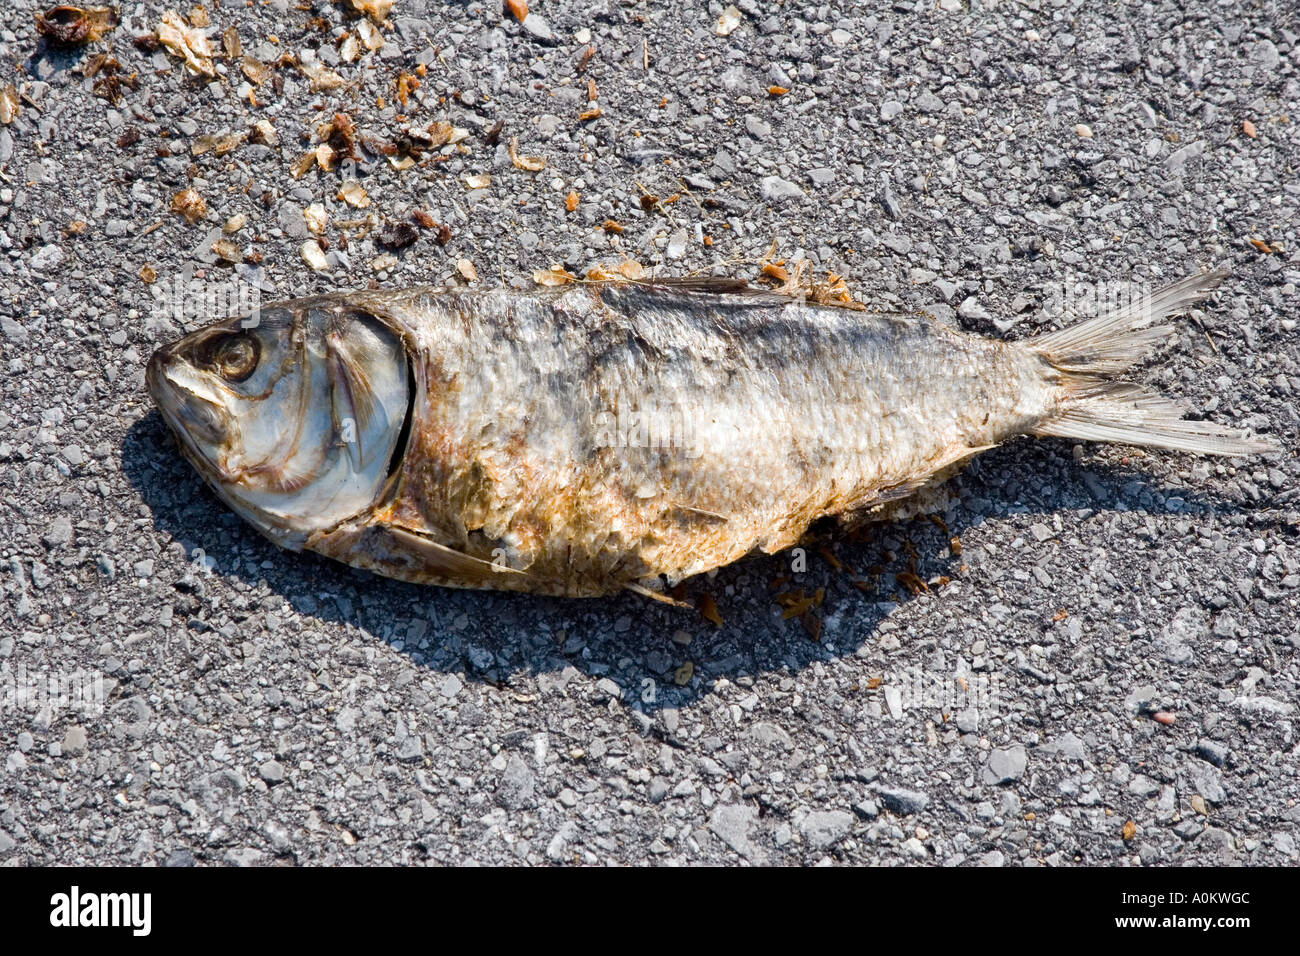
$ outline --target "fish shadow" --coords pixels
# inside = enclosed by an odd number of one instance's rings
[[[597,697],[616,697],[643,716],[688,705],[707,694],[721,678],[742,684],[760,675],[795,674],[820,662],[856,655],[894,666],[874,638],[900,609],[921,601],[954,618],[944,601],[966,602],[960,593],[946,599],[943,578],[963,579],[965,589],[980,586],[980,570],[969,570],[951,542],[965,530],[984,522],[1066,512],[1064,522],[1084,520],[1078,511],[1184,514],[1190,518],[1242,509],[1233,502],[1180,487],[1163,487],[1138,468],[1096,461],[1083,466],[1072,461],[1070,442],[1051,440],[1013,443],[983,455],[951,484],[956,499],[940,522],[925,518],[871,524],[861,540],[831,538],[826,548],[840,568],[815,544],[805,549],[806,570],[795,571],[793,552],[750,558],[687,582],[688,596],[714,598],[722,624],[710,623],[699,614],[629,593],[598,599],[571,599],[412,585],[360,571],[312,554],[280,551],[221,503],[183,459],[159,414],[154,410],[130,426],[121,447],[123,470],[149,511],[156,530],[174,541],[154,573],[193,598],[179,602],[183,627],[211,633],[240,590],[266,589],[328,630],[350,625],[404,654],[443,683],[449,675],[523,694],[565,686],[575,673],[594,679]],[[825,599],[807,614],[785,619],[777,597],[799,592],[813,597],[821,587]],[[935,650],[922,643],[915,652],[927,656]],[[1045,624],[1054,609],[1042,610]]]

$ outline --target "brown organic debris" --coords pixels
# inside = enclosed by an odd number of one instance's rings
[[[194,75],[202,75],[214,78],[216,74],[213,62],[213,52],[209,41],[203,33],[187,24],[173,11],[165,11],[157,30],[158,41],[171,53],[184,60],[186,68]]]
[[[580,201],[580,197],[576,190],[571,190],[565,200],[565,207],[567,211],[572,212],[576,210]]]
[[[518,22],[522,23],[528,15],[529,10],[528,5],[524,0],[504,0],[504,12],[508,13],[515,18]]]
[[[477,272],[472,262],[466,258],[462,258],[457,260],[457,270],[467,283],[471,283],[477,281],[478,277]]]
[[[122,91],[124,87],[135,91],[139,85],[138,76],[133,73],[128,76],[119,76],[122,67],[119,61],[110,54],[99,53],[89,57],[82,66],[82,74],[87,78],[95,78],[92,88],[93,95],[109,100],[116,106],[122,102]]]
[[[226,58],[231,60],[235,60],[240,58],[242,51],[242,43],[236,26],[232,25],[226,28],[222,34],[222,45]]]
[[[331,120],[321,125],[317,130],[318,138],[329,146],[336,159],[357,161],[359,157],[356,152],[357,133],[355,125],[349,116],[343,113],[335,113]]]
[[[249,133],[249,142],[269,146],[278,145],[278,135],[274,127],[269,120],[262,119],[255,122]]]
[[[700,596],[698,603],[698,608],[703,618],[718,626],[722,626],[723,620],[715,601],[713,597],[707,593]]]
[[[401,105],[405,108],[408,104],[410,96],[421,84],[419,79],[415,75],[403,72],[398,77],[396,84],[396,96]]]
[[[137,273],[138,277],[146,284],[153,284],[158,279],[157,271],[150,264],[146,263],[139,268]]]
[[[217,256],[220,260],[230,263],[238,262],[241,258],[241,252],[238,246],[232,241],[228,239],[219,239],[212,243],[211,249]]]
[[[248,134],[245,130],[238,132],[199,136],[192,144],[192,154],[197,157],[211,151],[215,156],[223,156],[233,151],[245,140]]]
[[[250,55],[246,55],[240,58],[240,67],[243,74],[253,86],[258,86],[267,80],[271,75],[271,67]]]
[[[83,8],[70,5],[56,5],[36,17],[37,31],[55,46],[74,46],[97,42],[118,25],[119,19],[115,10],[106,7]]]
[[[350,7],[351,11],[358,15],[367,16],[377,24],[382,25],[385,21],[394,4],[395,0],[346,0],[346,5]]]
[[[341,185],[336,198],[340,199],[357,209],[369,207],[371,201],[365,189],[355,180],[348,179]]]
[[[299,58],[296,64],[300,72],[309,79],[312,92],[321,92],[339,88],[345,85],[344,78],[315,58],[307,59]]]
[[[201,195],[192,189],[185,189],[175,194],[172,199],[171,210],[183,216],[189,223],[193,224],[206,217],[208,211],[206,202]]]
[[[315,150],[310,150],[297,157],[290,165],[290,173],[294,179],[299,179],[315,166],[317,157]]]
[[[640,263],[630,259],[613,265],[602,264],[589,268],[585,274],[587,279],[595,281],[614,281],[623,280],[640,281],[646,277],[646,270]]]
[[[398,250],[406,248],[415,243],[419,237],[419,233],[412,224],[404,222],[386,224],[377,235],[376,241],[381,247],[393,250]]]
[[[554,264],[549,269],[535,271],[532,276],[534,282],[539,285],[547,287],[559,286],[573,282],[576,277],[558,264]]]
[[[11,83],[0,86],[0,125],[9,125],[20,113],[19,95],[15,86]]]
[[[358,23],[357,32],[362,43],[368,51],[376,51],[382,48],[385,42],[378,28],[370,20],[363,20]]]
[[[519,169],[536,172],[545,168],[546,162],[545,158],[534,156],[521,156],[517,154],[518,137],[511,137],[508,148],[509,156],[513,166]]]

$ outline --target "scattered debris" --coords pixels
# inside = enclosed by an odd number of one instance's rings
[[[322,234],[326,228],[327,218],[326,209],[322,203],[311,203],[304,212],[304,221],[309,232],[318,235]]]
[[[367,50],[372,52],[381,49],[385,42],[378,28],[369,20],[361,20],[356,27],[361,42]]]
[[[465,187],[470,190],[480,189],[488,187],[491,182],[491,178],[490,174],[473,174],[462,177]]]
[[[507,12],[522,24],[527,17],[529,10],[527,3],[522,0],[504,0],[504,12]]]
[[[213,62],[213,52],[209,41],[203,33],[189,26],[174,11],[165,11],[157,30],[158,40],[169,52],[185,61],[186,68],[193,74],[215,78],[216,74]]]
[[[211,151],[216,156],[221,156],[231,152],[243,142],[248,135],[246,131],[231,133],[225,133],[213,135],[202,135],[195,139],[191,147],[191,151],[194,156],[199,156]]]
[[[171,210],[183,216],[189,223],[193,224],[206,217],[208,211],[206,201],[195,190],[188,188],[175,194],[172,199]]]
[[[271,76],[271,67],[252,56],[245,55],[240,60],[241,71],[248,81],[255,86],[259,86]]]
[[[549,269],[535,271],[532,276],[534,282],[539,285],[549,287],[559,286],[573,282],[576,277],[558,264],[554,264]]]
[[[633,260],[626,260],[613,266],[601,264],[588,269],[585,275],[587,279],[598,281],[616,281],[621,280],[640,281],[646,277],[646,270],[640,263]]]
[[[371,201],[365,189],[355,180],[348,179],[342,184],[337,194],[337,198],[358,209],[367,208]]]
[[[328,268],[328,262],[322,248],[316,240],[309,240],[301,245],[300,252],[302,257],[309,267],[316,271],[323,271]]]
[[[300,57],[295,61],[299,71],[308,78],[313,92],[321,92],[339,88],[345,85],[345,80],[338,74],[313,57],[309,59]]]
[[[567,211],[572,212],[576,210],[579,204],[580,198],[576,190],[571,190],[566,197],[565,202],[565,207]]]
[[[521,156],[517,154],[518,138],[513,136],[509,142],[508,151],[511,162],[514,167],[523,170],[536,172],[545,168],[546,162],[545,158],[534,156]]]
[[[350,117],[343,113],[335,113],[332,119],[320,125],[317,130],[318,139],[328,145],[335,159],[356,161],[360,158],[356,152],[356,128]]]
[[[399,74],[396,84],[396,95],[401,105],[405,108],[408,104],[410,96],[421,84],[417,76],[403,72]]]
[[[732,5],[725,8],[716,21],[716,35],[724,37],[728,36],[740,25],[742,17],[736,6]]]
[[[225,54],[226,58],[233,61],[239,59],[242,53],[242,44],[237,27],[232,24],[223,31],[222,36],[222,47]]]
[[[241,257],[241,253],[238,247],[232,240],[222,238],[213,242],[211,249],[222,261],[233,263],[239,261]]]
[[[231,216],[223,226],[223,232],[229,235],[238,232],[244,225],[246,221],[245,214],[238,213]]]
[[[698,604],[698,608],[703,618],[718,626],[722,626],[723,619],[712,596],[706,593],[700,596]]]
[[[415,243],[419,237],[418,231],[412,224],[405,222],[387,223],[376,236],[376,241],[381,247],[392,250],[398,250],[406,248]]]
[[[1257,131],[1255,126],[1251,120],[1247,119],[1242,121],[1241,128],[1243,134],[1252,139],[1257,138]]]
[[[274,146],[278,144],[278,135],[270,121],[262,118],[254,123],[249,135],[250,142],[268,146]]]
[[[688,660],[675,670],[673,677],[674,683],[678,686],[683,687],[689,684],[694,675],[694,663]]]
[[[458,272],[466,281],[471,283],[477,281],[478,277],[475,267],[469,259],[465,258],[461,258],[457,260],[456,268]]]
[[[137,273],[138,277],[146,284],[153,284],[157,279],[157,272],[150,264],[146,263],[141,266]]]
[[[377,24],[383,25],[396,0],[342,0],[358,15],[367,16]]]
[[[19,95],[15,86],[11,83],[0,86],[0,125],[9,125],[20,113]]]
[[[483,135],[483,141],[485,145],[492,146],[496,145],[505,126],[505,120],[499,120]]]
[[[75,46],[97,42],[118,25],[119,19],[116,11],[107,7],[83,8],[70,5],[56,5],[36,17],[37,31],[55,46]]]

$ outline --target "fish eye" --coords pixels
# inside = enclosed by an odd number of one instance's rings
[[[260,350],[257,340],[247,333],[239,333],[227,337],[220,341],[212,355],[211,365],[222,377],[231,382],[242,382],[252,375],[257,367],[260,356]]]

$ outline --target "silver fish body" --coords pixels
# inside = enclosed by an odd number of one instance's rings
[[[648,594],[756,551],[771,553],[796,544],[820,518],[852,526],[945,477],[972,455],[1021,434],[1055,434],[1227,454],[1267,451],[1268,444],[1207,423],[1179,421],[1177,408],[1144,389],[1113,379],[1169,334],[1159,321],[1205,294],[1221,275],[1189,278],[1134,309],[1019,344],[987,339],[919,318],[812,304],[730,283],[591,283],[526,293],[423,290],[344,293],[276,304],[264,310],[276,319],[250,333],[229,319],[161,351],[150,363],[150,389],[193,463],[221,496],[274,540],[398,578],[445,585],[591,597],[628,587]],[[240,389],[211,358],[214,340],[240,358],[252,348],[232,345],[251,333],[269,340],[256,347],[293,385],[226,401],[218,393]],[[289,438],[262,439],[257,455],[230,451],[251,418],[296,425],[296,443],[316,450],[294,459]],[[195,402],[221,407],[226,429],[195,427]],[[250,495],[246,483],[279,470],[279,486]]]

